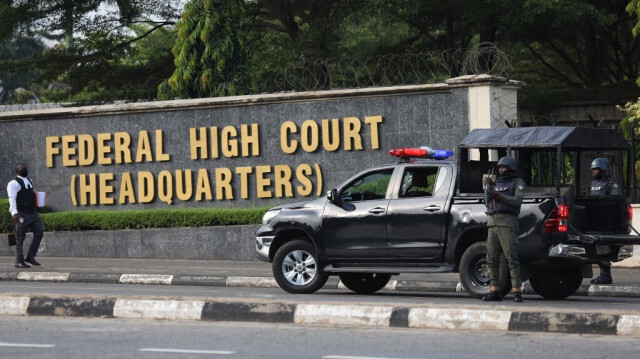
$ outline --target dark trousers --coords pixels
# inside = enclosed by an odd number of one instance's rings
[[[19,213],[21,221],[16,222],[15,232],[16,238],[16,261],[24,261],[23,250],[23,245],[26,235],[27,230],[30,229],[33,233],[33,241],[32,241],[26,258],[35,258],[41,241],[43,236],[43,226],[38,214],[35,212],[30,214],[21,212]]]
[[[511,279],[512,287],[517,288],[521,287],[521,279],[520,266],[517,249],[519,242],[517,228],[510,226],[488,226],[487,251],[487,263],[489,267],[491,286],[500,286],[499,276],[500,256],[502,253],[504,255],[508,265]]]

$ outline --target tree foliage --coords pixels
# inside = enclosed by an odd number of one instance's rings
[[[254,0],[192,0],[184,10],[176,32],[171,30],[179,19],[178,0],[169,1],[151,0],[12,0],[0,2],[0,39],[13,39],[38,36],[61,41],[38,58],[0,59],[0,69],[8,72],[38,69],[38,86],[45,100],[93,102],[120,100],[156,99],[160,79],[168,79],[163,88],[163,98],[212,96],[246,93],[264,88],[301,61],[328,58],[362,57],[392,54],[415,54],[467,48],[486,42],[492,42],[507,53],[516,71],[509,76],[528,83],[523,92],[549,94],[545,101],[559,100],[558,91],[572,94],[588,91],[589,96],[605,96],[597,89],[629,83],[640,77],[640,37],[632,36],[640,27],[637,16],[640,0]],[[157,46],[160,39],[174,45],[172,54],[168,45]],[[154,44],[156,51],[147,51]]]
[[[7,104],[15,102],[22,102],[17,100],[19,91],[29,92],[30,83],[36,79],[39,72],[35,69],[28,69],[21,71],[6,71],[0,70],[0,104]],[[30,59],[39,55],[44,50],[44,45],[36,39],[11,39],[0,43],[0,59],[19,61],[26,59]]]
[[[167,82],[162,85],[160,91],[162,97],[167,98],[177,97],[182,98],[207,97],[237,95],[248,93],[250,89],[250,76],[248,69],[249,54],[245,32],[242,28],[242,22],[244,10],[242,0],[193,0],[185,5],[181,20],[177,23],[178,37],[172,50],[176,69]]]
[[[168,50],[173,43],[173,33],[170,29],[179,15],[177,0],[166,1],[154,0],[15,0],[3,2],[0,8],[0,20],[5,20],[0,27],[0,39],[42,39],[56,43],[38,56],[18,61],[0,58],[0,70],[20,72],[35,69],[39,70],[39,80],[31,86],[45,101],[53,101],[99,103],[104,101],[151,99],[156,98],[157,84],[171,72],[171,55]],[[145,53],[143,49],[151,43],[155,43],[158,51]],[[157,44],[163,37],[169,46]],[[144,59],[139,58],[143,53],[150,56]],[[130,60],[137,57],[139,61],[134,63]]]

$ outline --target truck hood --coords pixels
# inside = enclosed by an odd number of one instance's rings
[[[276,210],[293,210],[302,208],[306,207],[310,205],[316,205],[317,203],[322,201],[326,199],[325,197],[322,197],[317,199],[306,201],[298,202],[276,206],[269,209],[269,211]]]

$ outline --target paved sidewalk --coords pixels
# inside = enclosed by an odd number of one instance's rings
[[[256,287],[274,288],[278,287],[272,275],[271,264],[259,261],[182,260],[178,259],[137,259],[89,258],[67,257],[37,257],[42,266],[25,269],[14,268],[14,257],[0,257],[0,280],[47,281],[115,283],[128,284],[151,284]],[[400,291],[458,292],[464,292],[457,273],[435,273],[433,274],[402,274],[394,277],[385,290]],[[610,285],[590,285],[589,279],[585,279],[582,286],[575,295],[594,296],[640,297],[640,268],[612,268],[614,283]],[[345,289],[336,277],[331,277],[324,288]],[[525,283],[525,293],[534,293]],[[598,268],[594,265],[594,274],[598,274]]]

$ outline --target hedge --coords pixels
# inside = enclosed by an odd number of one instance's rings
[[[260,224],[263,214],[267,211],[268,207],[260,208],[238,209],[222,209],[218,208],[202,209],[176,209],[109,211],[100,210],[63,212],[50,212],[45,208],[40,211],[40,216],[46,231],[112,230],[123,229],[193,227],[229,225]],[[11,232],[13,227],[8,209],[9,207],[8,199],[0,199],[0,222],[0,232]]]

